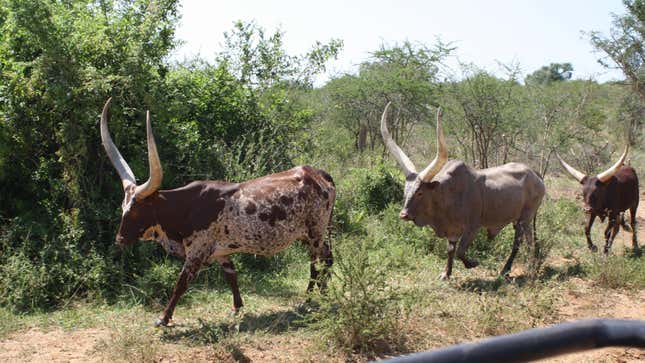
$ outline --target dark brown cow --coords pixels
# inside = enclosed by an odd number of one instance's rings
[[[156,325],[169,325],[176,303],[201,267],[217,261],[222,267],[233,294],[234,310],[238,311],[243,305],[238,288],[236,273],[229,255],[240,252],[264,255],[272,255],[284,249],[295,240],[302,240],[308,243],[311,261],[309,283],[306,291],[311,291],[315,285],[324,290],[332,260],[330,246],[324,238],[331,216],[335,198],[335,187],[332,179],[326,172],[306,166],[296,167],[290,170],[239,183],[231,183],[220,181],[197,181],[180,188],[171,190],[159,190],[162,178],[162,169],[147,113],[147,138],[149,155],[150,179],[144,184],[137,187],[134,175],[112,141],[107,126],[108,100],[103,109],[101,120],[101,138],[107,154],[122,180],[125,196],[122,205],[123,212],[116,242],[121,245],[130,244],[140,240],[153,240],[161,244],[168,253],[186,259],[171,298]],[[321,272],[315,267],[318,261],[323,262],[325,266]]]
[[[585,233],[589,249],[594,252],[598,250],[591,240],[590,233],[594,221],[597,216],[603,221],[608,217],[608,224],[604,234],[606,239],[604,254],[608,253],[621,224],[627,229],[631,229],[632,235],[632,243],[635,253],[639,250],[637,239],[636,220],[636,214],[639,202],[639,191],[638,180],[635,170],[630,166],[623,165],[630,147],[626,147],[625,151],[618,162],[602,173],[592,176],[587,175],[577,170],[565,162],[560,156],[556,155],[564,169],[582,184],[582,189],[584,204],[584,209],[588,217]],[[624,221],[623,212],[630,209],[631,227],[627,228]]]
[[[401,219],[413,221],[417,226],[431,226],[437,235],[448,239],[448,261],[441,278],[445,279],[450,277],[455,253],[467,269],[477,266],[477,261],[467,258],[466,251],[479,229],[483,227],[487,230],[489,239],[494,238],[506,225],[513,223],[515,230],[515,237],[511,253],[500,274],[507,275],[511,268],[523,236],[532,244],[535,238],[531,223],[535,218],[545,192],[545,187],[540,177],[526,165],[519,163],[509,163],[501,166],[478,170],[469,167],[461,160],[448,160],[448,152],[441,126],[441,111],[437,111],[437,156],[423,171],[417,173],[415,166],[393,140],[387,128],[386,116],[390,103],[388,103],[383,113],[381,121],[381,133],[388,148],[405,174],[404,205],[399,215]]]

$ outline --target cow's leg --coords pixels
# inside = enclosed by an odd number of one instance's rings
[[[461,260],[465,267],[469,269],[478,266],[478,262],[476,260],[467,258],[466,256],[466,252],[470,244],[474,238],[476,234],[477,230],[475,229],[473,230],[468,230],[463,233],[459,241],[456,253],[457,257]]]
[[[607,226],[604,232],[605,241],[606,240],[610,238],[610,237],[613,226],[611,218],[610,218],[608,222]]]
[[[323,265],[323,269],[320,273],[320,275],[317,280],[317,284],[321,292],[324,292],[326,289],[328,280],[329,280],[333,263],[333,257],[330,245],[326,242],[323,242],[322,246],[323,245],[320,257],[319,258]]]
[[[456,249],[456,241],[448,241],[447,248],[448,257],[447,258],[447,263],[444,272],[440,275],[440,279],[444,280],[448,279],[451,275],[453,263],[454,258]]]
[[[620,225],[622,226],[625,231],[632,232],[631,226],[627,224],[626,216],[626,212],[620,214]]]
[[[237,276],[234,265],[229,256],[223,256],[217,258],[217,262],[221,265],[227,282],[228,283],[233,295],[233,310],[236,315],[242,307],[243,303],[238,287]]]
[[[514,224],[515,233],[514,240],[511,253],[500,274],[502,276],[506,276],[510,272],[512,265],[520,246],[522,237],[527,233],[531,233],[530,230],[530,224],[528,231],[526,228],[526,224],[521,221]]]
[[[155,323],[156,326],[167,326],[171,319],[176,305],[179,299],[187,289],[189,283],[197,274],[202,264],[202,260],[198,258],[187,258],[184,264],[178,280],[176,284],[171,297],[161,317]]]
[[[639,252],[639,247],[637,239],[637,225],[636,227],[637,219],[637,214],[636,216],[638,206],[637,205],[635,206],[630,208],[630,223],[632,231],[632,245],[635,253]]]
[[[609,216],[608,228],[612,227],[611,228],[611,230],[608,237],[607,237],[604,249],[604,254],[607,255],[617,234],[620,227],[620,224],[617,218],[620,217],[616,214],[613,214]]]
[[[324,241],[324,233],[310,233],[309,243],[310,257],[310,280],[307,287],[307,292],[313,291],[314,286],[318,286],[321,291],[325,291],[333,263],[333,257],[331,248],[328,242]],[[318,270],[317,266],[320,262],[323,265],[321,271]]]
[[[592,252],[596,252],[597,248],[593,243],[591,239],[591,229],[593,224],[596,217],[595,213],[591,212],[588,217],[587,224],[585,228],[585,234],[588,245],[588,247]]]

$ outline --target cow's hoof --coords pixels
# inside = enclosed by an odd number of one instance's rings
[[[237,307],[232,307],[234,308],[231,308],[229,315],[233,317],[241,315],[242,311],[242,307],[236,308]]]
[[[478,266],[480,264],[475,260],[464,260],[464,266],[468,269],[474,268]]]
[[[162,318],[160,318],[155,321],[155,327],[172,327],[173,325],[171,320],[165,320]]]
[[[589,248],[591,251],[595,253],[596,251],[597,253],[598,248],[597,250],[597,246],[593,245],[590,245]]]
[[[442,272],[439,277],[440,280],[449,280],[450,278],[450,274],[445,273],[447,272]]]

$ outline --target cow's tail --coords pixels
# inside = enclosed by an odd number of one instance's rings
[[[533,243],[537,245],[538,241],[537,236],[537,228],[536,224],[537,216],[537,212],[533,219]]]
[[[333,217],[333,213],[334,209],[332,206],[332,208],[327,226],[328,238],[328,243],[330,250],[332,244],[334,228]]]
[[[333,216],[334,211],[336,194],[335,189],[336,186],[334,181],[330,174],[323,170],[317,168],[317,172],[328,182],[334,187],[334,200],[330,202],[332,202],[331,212],[329,218],[327,225],[327,231],[328,245],[331,250],[331,247],[333,236],[334,229]]]

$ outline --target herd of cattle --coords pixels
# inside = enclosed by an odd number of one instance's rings
[[[124,193],[121,222],[115,241],[122,246],[141,240],[153,240],[161,244],[168,253],[186,259],[170,300],[155,325],[169,325],[178,300],[202,266],[217,262],[222,266],[227,281],[232,291],[235,312],[243,306],[234,266],[229,256],[234,253],[274,255],[296,240],[306,241],[310,256],[310,277],[307,292],[317,286],[324,291],[333,259],[329,242],[325,237],[331,219],[335,198],[335,185],[330,175],[324,171],[305,166],[239,183],[219,181],[196,181],[177,189],[161,190],[162,170],[148,113],[146,123],[150,177],[144,184],[138,186],[133,173],[113,142],[107,128],[108,99],[103,109],[100,125],[102,143],[122,182]],[[430,226],[438,236],[447,238],[448,261],[441,278],[450,278],[455,253],[467,269],[479,264],[466,256],[466,251],[481,227],[485,228],[491,240],[507,225],[513,223],[515,235],[511,253],[500,273],[508,275],[523,238],[529,243],[535,243],[535,218],[545,193],[545,186],[541,177],[523,163],[512,163],[481,170],[473,169],[460,160],[448,160],[448,151],[442,129],[440,108],[436,119],[437,154],[433,161],[420,172],[391,137],[387,127],[388,102],[381,118],[381,131],[385,144],[405,175],[404,203],[399,218],[412,221],[418,226]],[[608,253],[620,226],[632,231],[633,248],[637,251],[636,214],[639,200],[637,175],[633,168],[624,164],[628,151],[627,147],[620,159],[609,169],[597,175],[589,176],[575,169],[558,157],[564,169],[582,184],[585,213],[589,216],[585,231],[589,249],[597,250],[590,237],[590,229],[596,217],[608,218],[605,239],[604,254]],[[631,227],[626,225],[622,213],[630,209]]]

